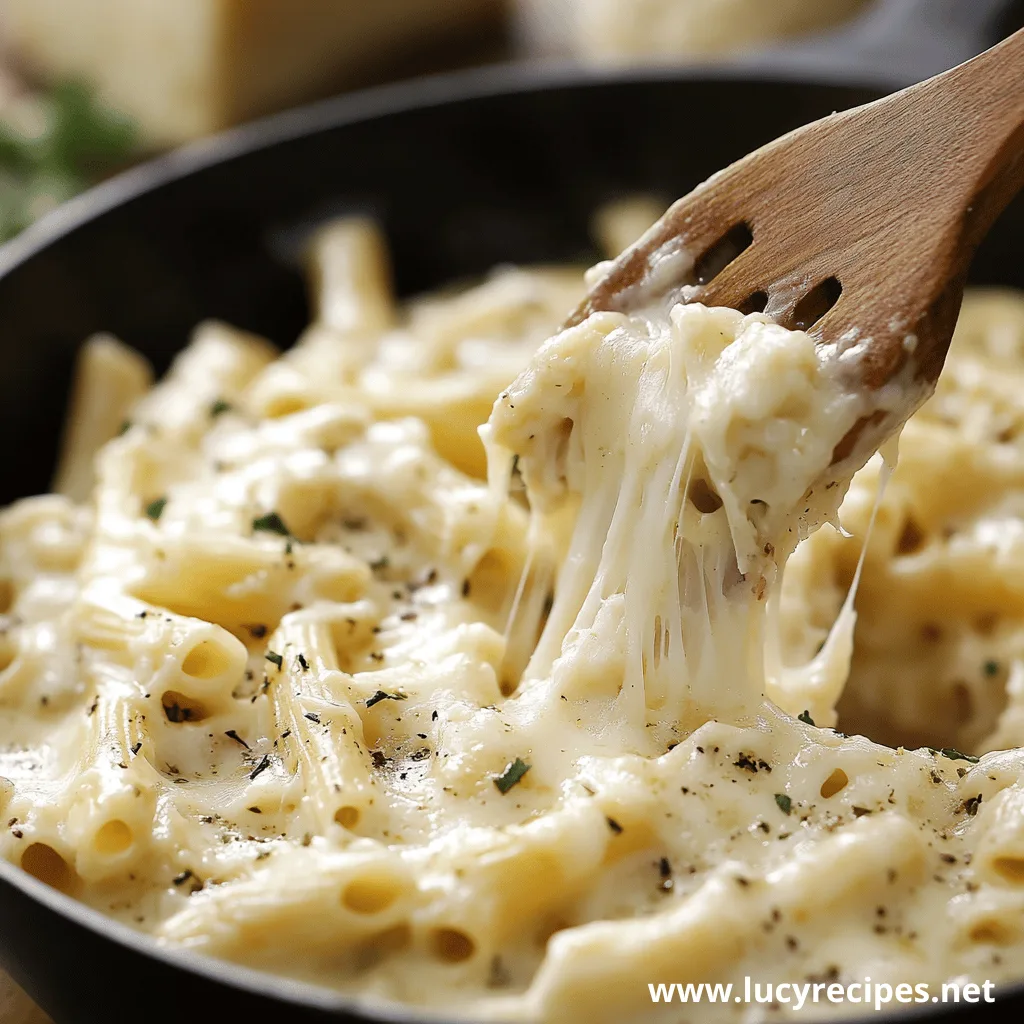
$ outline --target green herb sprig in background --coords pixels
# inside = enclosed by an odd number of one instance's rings
[[[81,82],[65,81],[26,100],[16,100],[17,109],[0,118],[0,242],[12,238],[39,217],[129,162],[138,151],[138,132],[131,119],[98,103],[91,89]]]

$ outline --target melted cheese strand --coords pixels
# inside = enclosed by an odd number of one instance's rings
[[[578,501],[575,527],[558,576],[553,608],[524,676],[541,690],[589,662],[591,673],[620,680],[616,693],[578,691],[578,696],[604,696],[599,730],[622,739],[628,734],[633,749],[654,751],[710,720],[742,722],[755,713],[764,696],[764,613],[760,603],[803,529],[801,504],[828,468],[832,450],[855,420],[858,403],[833,385],[808,338],[726,310],[679,307],[668,323],[646,315],[599,314],[550,341],[520,378],[498,399],[487,435],[494,466],[506,464],[508,450],[516,450],[534,512],[534,536],[543,534],[541,523],[573,495]],[[775,378],[750,403],[763,420],[749,419],[751,406],[732,408],[722,397],[756,392],[751,374],[764,370],[764,350]],[[739,498],[763,485],[768,499],[753,499],[764,524],[756,526]],[[724,439],[728,431],[740,432],[746,448],[734,453]],[[792,450],[772,450],[773,440],[792,437]],[[730,476],[718,479],[709,470],[709,463]],[[822,501],[815,512],[835,512]],[[777,534],[762,533],[773,522]]]

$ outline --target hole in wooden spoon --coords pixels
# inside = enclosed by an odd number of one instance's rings
[[[738,311],[745,315],[753,313],[763,313],[768,304],[769,298],[768,293],[764,291],[756,291],[736,307]]]
[[[815,324],[836,304],[842,293],[842,286],[836,277],[830,277],[821,282],[797,303],[792,315],[792,330],[807,330]]]
[[[740,223],[732,228],[706,251],[696,262],[694,272],[697,284],[706,285],[731,263],[753,243],[753,234],[747,223]]]

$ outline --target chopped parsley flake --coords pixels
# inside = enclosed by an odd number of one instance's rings
[[[283,660],[283,656],[271,650],[268,650],[265,654],[265,659],[275,665],[278,669],[282,669]]]
[[[975,816],[983,800],[983,795],[979,794],[973,797],[965,799],[957,810],[965,812],[970,816]]]
[[[151,520],[155,522],[161,518],[168,501],[167,497],[161,497],[150,502],[145,509],[145,515]]]
[[[963,753],[954,748],[942,748],[940,749],[928,747],[931,752],[936,754],[940,754],[951,760],[962,760],[971,763],[979,763],[980,758]]]
[[[787,816],[791,813],[792,807],[792,800],[787,794],[777,793],[774,798],[779,809]]]
[[[166,703],[163,704],[165,715],[168,721],[174,724],[193,721],[195,717],[195,712],[194,708],[180,705],[173,699],[169,700],[165,697]]]
[[[246,741],[241,737],[238,734],[235,730],[228,730],[224,735],[238,743],[247,750],[250,748]]]
[[[617,821],[610,816],[606,816],[606,822],[610,830],[617,835],[621,834],[624,830],[623,826]]]
[[[809,714],[809,710],[805,709],[798,717],[799,720],[813,727],[816,725],[816,724]]]
[[[406,695],[400,693],[392,694],[378,689],[371,697],[367,699],[365,707],[370,708],[384,700],[389,700],[402,701],[407,699]]]
[[[125,419],[122,423],[117,433],[117,436],[122,436],[128,432],[133,426],[132,421]]]
[[[253,531],[259,531],[275,533],[281,536],[290,537],[291,533],[281,517],[275,510],[260,517],[253,519],[252,524]]]
[[[999,671],[999,663],[994,660],[989,660],[984,663],[984,671],[985,675],[991,677],[997,675]]]
[[[762,759],[756,759],[751,755],[741,752],[737,761],[733,763],[735,767],[743,769],[755,774],[760,770],[764,770],[770,773],[772,769],[768,763]]]
[[[493,779],[495,785],[502,794],[506,794],[523,779],[532,766],[517,756],[514,761],[508,764],[502,774]]]
[[[222,398],[219,398],[213,402],[210,408],[210,416],[215,418],[229,411],[233,408],[231,404]]]

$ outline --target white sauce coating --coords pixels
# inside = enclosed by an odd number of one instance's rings
[[[732,311],[679,306],[670,321],[601,313],[530,352],[570,304],[579,276],[511,270],[466,293],[422,301],[397,320],[345,303],[345,326],[320,323],[279,361],[261,341],[209,324],[131,416],[133,426],[102,449],[90,506],[53,496],[24,500],[0,515],[0,565],[6,611],[0,653],[0,853],[48,882],[166,942],[356,993],[503,1021],[675,1021],[679,1008],[651,1004],[647,982],[834,979],[933,983],[949,977],[1012,978],[1024,972],[1024,760],[1016,750],[969,760],[888,747],[829,729],[853,647],[852,609],[815,656],[834,615],[832,565],[858,558],[861,545],[826,527],[799,550],[780,594],[781,571],[800,538],[835,516],[848,481],[832,478],[831,452],[860,415],[859,399],[843,394],[808,337]],[[526,365],[500,396],[487,427],[490,483],[472,441],[481,403]],[[700,1019],[747,1020],[756,1009],[706,1005]]]

